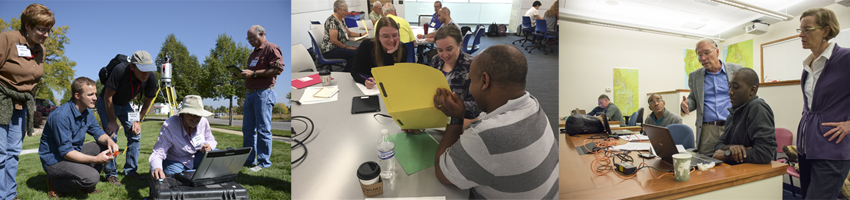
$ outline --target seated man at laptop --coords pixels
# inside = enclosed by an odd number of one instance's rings
[[[441,183],[453,185],[461,189],[470,189],[470,199],[498,198],[515,199],[552,199],[558,196],[558,140],[538,100],[525,90],[528,66],[524,53],[512,45],[496,44],[482,51],[471,63],[469,74],[470,82],[469,91],[479,108],[486,113],[463,130],[462,126],[465,110],[462,98],[446,89],[438,89],[434,98],[434,106],[452,118],[439,145],[435,159],[435,175]]]
[[[118,151],[119,147],[99,126],[91,109],[95,107],[97,96],[95,82],[87,77],[81,77],[74,80],[71,85],[72,100],[55,109],[48,118],[40,140],[40,144],[38,152],[43,168],[47,174],[48,197],[53,198],[61,196],[65,193],[81,190],[87,193],[98,193],[96,186],[99,180],[99,175],[105,164],[114,159],[113,152]],[[85,143],[86,133],[96,138],[96,142]]]
[[[623,116],[618,106],[611,102],[610,103],[610,99],[607,95],[603,94],[598,97],[598,106],[591,111],[589,115],[593,116],[597,116],[600,120],[603,115],[608,118],[609,121],[619,121],[621,126],[623,126],[627,123],[623,120]]]
[[[758,76],[755,71],[749,68],[742,68],[733,73],[733,77],[729,84],[729,94],[732,107],[729,109],[730,113],[727,118],[724,132],[715,146],[716,150],[713,157],[728,163],[750,163],[765,164],[770,162],[777,147],[775,136],[774,116],[771,108],[764,100],[756,96],[759,87]]]
[[[666,104],[661,95],[653,93],[648,97],[649,108],[652,112],[645,120],[644,124],[657,125],[655,126],[665,127],[671,124],[682,124],[682,119],[678,115],[665,109]]]
[[[205,110],[204,111],[201,97],[196,95],[189,95],[184,98],[181,109],[176,116],[172,116],[163,123],[159,137],[154,146],[153,151],[149,159],[152,171],[150,175],[156,179],[165,178],[165,176],[183,172],[183,171],[196,168],[201,159],[205,155],[202,153],[214,150],[217,144],[214,137],[211,132],[209,123],[205,117],[207,117],[213,114]]]

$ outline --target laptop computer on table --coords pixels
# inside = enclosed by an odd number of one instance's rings
[[[673,161],[672,155],[679,153],[679,152],[668,129],[663,127],[645,124],[644,123],[643,128],[649,138],[651,144],[657,155],[662,158],[662,162],[663,161],[672,167]],[[704,164],[713,163],[718,166],[723,161],[716,159],[700,154],[692,154],[691,167],[694,168],[699,164]]]
[[[175,178],[191,186],[199,186],[235,181],[238,174],[252,150],[252,147],[244,147],[235,149],[229,148],[225,150],[215,150],[206,152],[194,171],[186,171],[174,175]]]
[[[606,115],[602,113],[602,117],[603,125],[605,133],[612,137],[618,137],[622,135],[631,135],[639,132],[634,131],[624,130],[620,130],[612,131],[610,127],[609,122]]]

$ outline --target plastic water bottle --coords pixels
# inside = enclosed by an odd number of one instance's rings
[[[382,169],[380,175],[384,180],[390,180],[393,178],[395,170],[394,145],[393,139],[386,128],[380,131],[382,134],[377,146],[379,161],[380,168]]]

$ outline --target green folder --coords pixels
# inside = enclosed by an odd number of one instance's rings
[[[394,151],[395,156],[401,166],[408,175],[418,172],[434,165],[434,161],[438,145],[437,141],[429,134],[424,132],[419,134],[410,134],[402,132],[392,135],[395,147]]]

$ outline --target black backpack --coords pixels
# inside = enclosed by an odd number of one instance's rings
[[[492,37],[499,36],[499,27],[494,21],[489,27],[486,34],[488,37]]]
[[[469,32],[471,31],[471,28],[468,26],[464,26],[460,28],[462,35],[463,36],[464,36]]]
[[[579,114],[573,114],[566,119],[564,130],[567,134],[571,136],[579,134],[600,133],[604,130],[602,122],[597,118],[589,115]]]
[[[116,65],[123,63],[129,63],[129,59],[126,55],[120,54],[116,54],[115,58],[111,59],[107,66],[103,67],[99,72],[99,78],[101,82],[106,82],[104,81],[108,80],[109,76]]]

